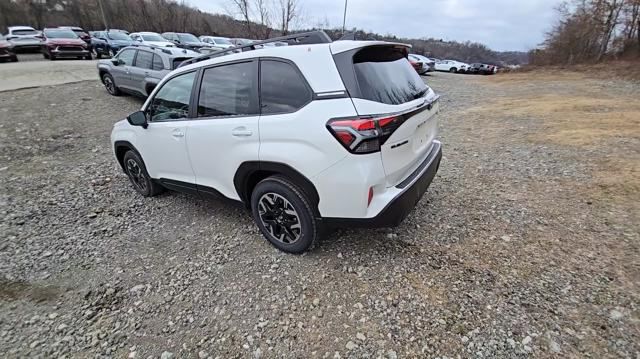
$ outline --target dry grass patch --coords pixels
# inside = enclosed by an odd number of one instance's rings
[[[509,117],[516,118],[539,119],[543,122],[543,130],[530,138],[539,142],[551,142],[563,145],[586,146],[595,145],[613,138],[629,138],[640,139],[640,101],[634,101],[628,98],[595,98],[588,96],[566,96],[543,95],[525,99],[519,98],[504,98],[474,110],[497,112]]]
[[[637,151],[629,152],[629,148],[640,141],[640,100],[631,95],[624,96],[599,92],[589,88],[587,81],[580,81],[581,74],[561,76],[563,81],[576,81],[574,94],[558,94],[551,90],[546,92],[543,83],[538,94],[508,91],[506,96],[470,109],[466,111],[478,117],[489,119],[507,118],[511,120],[522,120],[523,127],[533,122],[534,126],[528,127],[526,138],[533,143],[552,144],[595,150],[603,149],[609,156],[597,158],[581,158],[581,153],[576,154],[579,159],[594,164],[593,181],[589,189],[590,195],[617,201],[640,200],[640,156]],[[505,83],[506,75],[495,85],[510,86],[531,76],[525,73],[508,75],[509,81]],[[486,128],[495,128],[492,132],[505,134],[504,124],[491,119]]]

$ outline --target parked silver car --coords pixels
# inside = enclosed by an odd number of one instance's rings
[[[152,46],[140,44],[126,47],[119,52],[115,57],[107,60],[100,60],[97,65],[99,76],[107,91],[112,95],[117,96],[124,92],[145,97],[149,95],[164,76],[176,68],[184,61],[202,54],[182,48]]]
[[[215,48],[222,49],[230,48],[235,46],[229,39],[224,37],[206,36],[200,36],[199,39],[203,42]]]
[[[43,45],[43,40],[41,32],[38,31],[31,27],[27,26],[12,26],[7,28],[8,32],[6,36],[6,40],[10,42],[13,46],[16,51],[40,51]]]

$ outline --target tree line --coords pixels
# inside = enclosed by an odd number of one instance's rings
[[[130,31],[179,32],[188,32],[197,35],[207,35],[264,39],[296,31],[302,31],[305,22],[300,0],[227,0],[228,14],[212,14],[189,6],[185,1],[167,0],[0,0],[0,31],[6,32],[6,26],[19,25],[28,25],[38,29],[54,26],[79,26],[87,30],[96,30],[108,28],[123,29]],[[494,64],[518,64],[527,61],[526,53],[516,52],[508,52],[504,53],[493,51],[483,44],[468,42],[444,41],[440,39],[426,38],[417,39],[407,38],[398,38],[392,35],[382,35],[354,29],[360,38],[394,41],[413,44],[413,52],[430,57],[445,59],[453,59],[466,62],[482,62]],[[325,20],[325,24],[317,24],[313,29],[323,29],[335,40],[343,35],[341,29],[333,28]]]
[[[534,50],[530,52],[530,62],[539,65],[557,64],[566,65],[584,63],[593,63],[616,58],[640,59],[640,0],[574,0],[563,2],[557,9],[560,19],[548,34],[541,48]]]

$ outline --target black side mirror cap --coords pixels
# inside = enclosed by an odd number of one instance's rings
[[[127,121],[133,126],[140,126],[144,128],[145,130],[148,126],[148,121],[146,113],[143,111],[137,111],[127,116]]]

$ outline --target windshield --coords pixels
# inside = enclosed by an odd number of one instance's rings
[[[229,39],[216,37],[214,38],[213,38],[216,44],[231,45],[233,44],[228,40]]]
[[[76,35],[81,36],[87,36],[87,33],[82,30],[72,30]]]
[[[25,29],[23,30],[16,30],[12,31],[12,34],[15,35],[38,35],[38,32],[35,30],[31,30]]]
[[[354,55],[353,60],[357,81],[364,99],[382,103],[396,105],[406,103],[423,96],[427,91],[427,87],[408,61],[403,50],[391,47],[370,47],[362,50]]]
[[[113,40],[119,40],[132,41],[130,37],[127,35],[121,32],[108,32],[108,37]]]
[[[45,30],[44,33],[47,38],[60,39],[77,39],[78,37],[73,31],[69,30]]]
[[[178,37],[181,42],[200,42],[200,40],[193,35],[191,34],[186,33],[182,34],[177,34]]]
[[[143,34],[145,35],[141,35],[144,41],[153,41],[162,42],[166,42],[166,40],[159,35],[155,34]]]

